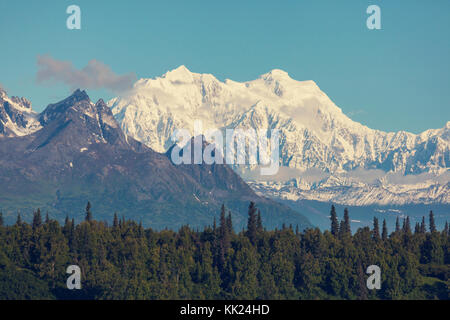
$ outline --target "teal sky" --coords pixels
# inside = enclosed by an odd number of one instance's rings
[[[417,133],[429,128],[443,127],[450,118],[450,0],[351,0],[233,1],[200,0],[180,1],[137,1],[71,0],[45,1],[0,1],[0,82],[10,94],[28,97],[37,111],[69,94],[71,89],[65,84],[45,85],[36,81],[38,55],[49,55],[57,60],[70,61],[78,69],[85,67],[90,60],[95,59],[107,65],[117,74],[135,73],[137,77],[155,77],[184,63],[192,72],[211,73],[221,80],[228,78],[238,81],[252,80],[274,68],[284,69],[296,80],[314,80],[348,116],[372,128],[389,131],[405,130]],[[373,3],[379,5],[382,13],[382,30],[371,31],[366,28],[366,8]],[[82,30],[68,30],[66,26],[66,8],[73,3],[80,6],[82,14]],[[107,90],[88,90],[92,98],[110,98],[115,95]]]

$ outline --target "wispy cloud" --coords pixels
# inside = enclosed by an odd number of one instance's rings
[[[39,69],[37,73],[36,80],[39,84],[48,83],[52,84],[63,83],[69,86],[73,89],[79,88],[86,89],[107,89],[115,93],[121,93],[131,88],[136,79],[136,75],[133,73],[122,75],[118,75],[112,71],[110,67],[98,60],[90,60],[86,66],[80,70],[76,69],[71,62],[58,60],[48,55],[37,56],[37,64]]]

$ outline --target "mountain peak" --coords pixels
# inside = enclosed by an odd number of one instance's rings
[[[100,98],[96,103],[95,105],[99,106],[98,105],[104,106],[103,105],[107,106],[106,105],[106,104],[102,98]]]
[[[262,75],[261,78],[265,80],[276,80],[287,79],[291,79],[289,75],[286,71],[279,69],[274,69],[267,73]]]
[[[183,65],[182,65],[177,68],[173,70],[166,72],[163,77],[173,81],[192,81],[193,77],[193,76],[192,72]]]
[[[77,101],[89,100],[90,102],[90,99],[85,90],[82,90],[78,89],[74,91],[72,95],[67,98],[68,99],[74,100]]]

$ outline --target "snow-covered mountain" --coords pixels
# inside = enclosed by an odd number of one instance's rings
[[[193,131],[194,121],[201,120],[204,128],[280,129],[280,174],[269,181],[265,181],[247,170],[241,172],[243,177],[253,185],[254,189],[268,195],[290,198],[333,201],[339,203],[355,204],[429,202],[450,203],[450,120],[442,129],[432,129],[419,134],[404,132],[385,132],[371,129],[348,118],[313,81],[295,81],[283,70],[273,70],[252,81],[238,82],[230,80],[220,81],[210,74],[191,73],[184,65],[154,79],[139,79],[129,94],[112,99],[108,104],[125,133],[163,153],[173,144],[170,138],[174,130],[182,128]]]
[[[32,110],[30,101],[25,98],[20,98],[14,96],[10,98],[0,86],[0,136],[5,136],[9,137],[16,136],[22,136],[33,133],[41,128],[41,126],[38,120],[38,114]]]

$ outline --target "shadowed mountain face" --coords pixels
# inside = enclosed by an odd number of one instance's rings
[[[61,221],[67,215],[82,219],[84,207],[87,201],[91,201],[95,218],[111,220],[115,212],[126,217],[142,221],[144,225],[159,229],[166,227],[177,228],[184,224],[201,227],[211,223],[213,216],[219,214],[222,202],[232,211],[236,227],[240,228],[246,224],[248,201],[255,201],[261,210],[266,227],[270,228],[279,227],[282,223],[298,225],[303,228],[310,226],[309,222],[302,216],[288,207],[256,195],[241,178],[225,165],[174,165],[166,155],[158,153],[133,139],[124,135],[109,109],[102,100],[92,103],[84,91],[77,90],[73,95],[58,103],[49,105],[36,119],[38,123],[37,130],[28,135],[0,136],[0,207],[9,223],[13,222],[17,211],[27,218],[38,207]]]

